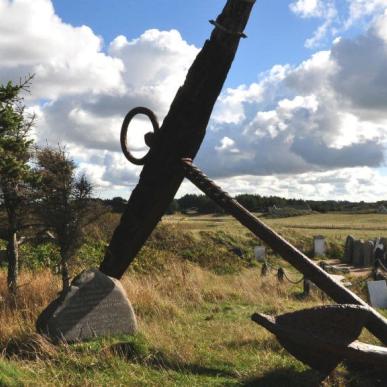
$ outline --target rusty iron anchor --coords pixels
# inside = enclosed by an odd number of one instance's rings
[[[278,253],[329,295],[342,305],[333,305],[307,309],[278,316],[272,316],[256,313],[252,316],[252,320],[275,334],[281,344],[298,359],[327,376],[343,359],[383,367],[387,367],[387,348],[367,344],[356,341],[365,325],[377,338],[386,343],[387,337],[387,320],[359,297],[339,283],[302,253],[252,214],[212,181],[197,167],[192,164],[192,160],[188,158],[183,158],[174,165],[170,165],[172,170],[183,170],[185,176],[203,192]],[[127,135],[129,124],[136,114],[145,114],[151,121],[154,131],[145,134],[145,143],[151,148],[159,132],[159,126],[155,114],[147,108],[139,107],[130,111],[125,118],[121,131],[121,148],[127,159],[137,165],[141,165],[147,161],[148,153],[140,159],[134,156],[127,147]]]
[[[369,312],[364,325],[387,346],[387,320],[359,297],[334,280],[324,271],[301,252],[245,209],[204,175],[192,162],[198,151],[205,135],[205,131],[214,105],[222,88],[238,47],[240,39],[245,37],[244,30],[256,0],[227,0],[224,9],[215,21],[211,21],[215,28],[208,39],[189,70],[184,84],[178,91],[160,129],[152,111],[144,108],[129,113],[124,124],[121,139],[124,152],[130,161],[138,165],[144,165],[138,184],[132,193],[119,225],[115,231],[100,267],[103,274],[120,279],[161,218],[177,191],[184,177],[188,178],[205,193],[308,278],[338,303],[359,305]],[[156,134],[147,134],[145,140],[151,151],[140,160],[126,152],[126,131],[131,119],[138,113],[147,115],[151,120]]]
[[[275,335],[283,347],[296,358],[327,376],[335,369],[338,364],[344,360],[372,367],[383,369],[387,368],[387,348],[371,345],[356,341],[369,317],[369,310],[363,306],[342,304],[317,307],[298,311],[277,316],[269,316],[258,313],[252,314],[252,320],[265,328]]]

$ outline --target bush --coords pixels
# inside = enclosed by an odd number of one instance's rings
[[[32,270],[48,268],[54,270],[59,263],[60,259],[59,250],[57,246],[51,243],[46,243],[44,244],[40,244],[35,246],[30,244],[21,245],[20,252],[20,261],[22,266],[27,269]]]

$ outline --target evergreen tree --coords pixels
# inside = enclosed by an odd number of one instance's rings
[[[98,202],[91,199],[93,187],[84,175],[76,176],[76,164],[69,157],[65,150],[59,147],[54,149],[48,147],[37,151],[37,171],[40,176],[39,191],[39,200],[37,211],[46,227],[53,232],[60,251],[61,260],[59,265],[62,278],[63,291],[70,287],[70,279],[68,263],[73,258],[84,241],[85,235],[85,227],[105,212],[105,208]]]
[[[35,117],[26,114],[20,93],[28,89],[32,77],[28,77],[25,81],[17,85],[10,82],[5,85],[0,84],[0,198],[1,206],[6,212],[6,222],[0,230],[0,238],[7,240],[8,272],[7,282],[10,292],[16,295],[18,275],[18,233],[22,227],[22,220],[25,214],[25,208],[30,197],[30,185],[34,176],[29,163],[31,156],[30,152],[32,141],[29,136]]]

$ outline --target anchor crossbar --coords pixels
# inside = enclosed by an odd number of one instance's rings
[[[203,192],[227,212],[237,219],[238,221],[269,246],[285,260],[302,273],[335,301],[341,304],[355,304],[363,306],[369,309],[370,315],[368,322],[366,324],[367,329],[385,345],[387,345],[387,320],[358,296],[336,281],[326,272],[290,243],[246,209],[205,175],[199,168],[193,165],[191,160],[187,159],[182,159],[181,164],[186,177]]]

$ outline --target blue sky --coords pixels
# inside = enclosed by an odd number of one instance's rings
[[[246,31],[249,39],[243,40],[224,88],[214,109],[205,140],[195,162],[231,194],[251,193],[313,199],[363,200],[372,201],[387,199],[386,147],[387,142],[387,0],[257,0]],[[64,144],[82,172],[86,173],[95,185],[97,195],[104,197],[127,196],[137,181],[141,169],[127,163],[120,152],[119,133],[122,120],[129,109],[139,105],[152,108],[162,121],[177,90],[184,80],[187,71],[212,29],[207,20],[216,18],[227,0],[0,0],[0,82],[16,80],[29,73],[35,74],[30,94],[24,98],[29,110],[38,116],[33,134],[38,144]],[[130,145],[141,153],[145,151],[143,135],[150,127],[145,120],[135,119],[130,135]],[[178,194],[197,191],[188,183],[184,183]]]
[[[143,0],[139,1],[125,0],[53,0],[57,14],[65,21],[75,26],[84,24],[89,26],[107,42],[111,42],[117,35],[124,35],[130,38],[135,38],[142,34],[145,30],[155,28],[162,30],[177,29],[188,42],[200,48],[213,29],[208,20],[216,18],[224,4],[224,0],[195,0],[191,1],[177,0]],[[301,22],[297,16],[289,10],[289,0],[258,0],[249,22],[246,32],[249,38],[242,42],[232,70],[227,81],[227,86],[233,87],[256,80],[259,73],[270,69],[273,65],[283,63],[298,64],[310,54],[310,50],[304,47],[304,42],[319,25],[319,19],[308,19]]]

